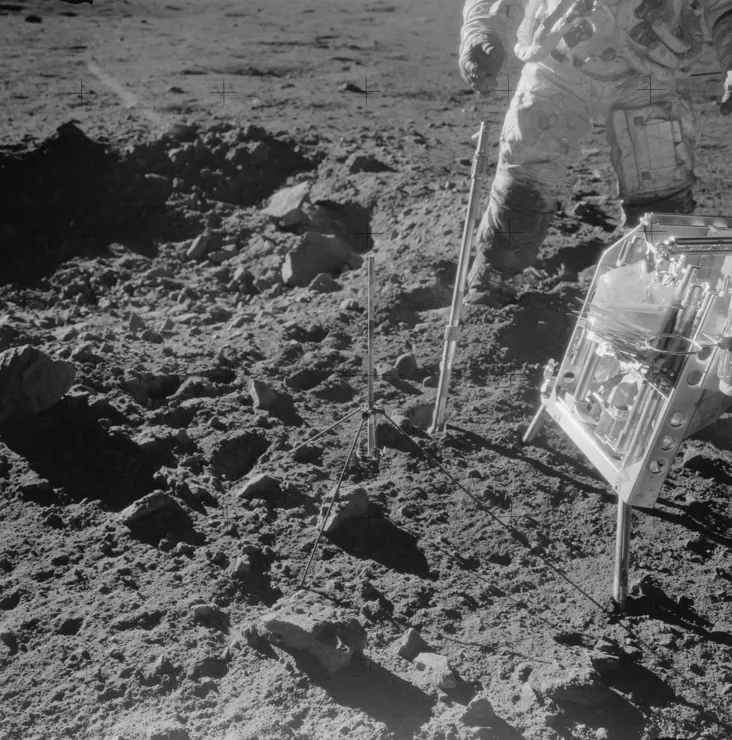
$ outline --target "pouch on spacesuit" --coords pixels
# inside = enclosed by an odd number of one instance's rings
[[[674,110],[674,105],[666,103],[625,110],[613,110],[608,117],[608,138],[611,148],[611,159],[618,177],[619,195],[628,203],[638,204],[660,200],[690,187],[694,183],[692,145],[684,135],[684,128],[693,129],[693,114],[688,110],[687,120],[681,120],[686,110]]]

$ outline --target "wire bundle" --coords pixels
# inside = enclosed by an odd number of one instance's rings
[[[620,318],[616,312],[595,304],[591,304],[586,323],[587,329],[600,339],[611,346],[619,360],[631,362],[639,361],[647,363],[649,350],[645,343],[654,336],[654,332]]]

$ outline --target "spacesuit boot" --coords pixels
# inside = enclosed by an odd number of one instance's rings
[[[492,266],[487,261],[483,252],[479,252],[471,267],[469,276],[468,291],[465,298],[465,303],[475,305],[486,305],[496,308],[501,308],[516,301],[521,291],[523,283],[523,274],[506,272]]]

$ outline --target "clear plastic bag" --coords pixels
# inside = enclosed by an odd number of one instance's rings
[[[659,280],[656,271],[648,271],[646,261],[642,259],[631,264],[612,269],[599,278],[593,304],[612,312],[620,320],[654,333],[661,333],[666,324],[674,299],[674,288],[670,285],[665,285]]]

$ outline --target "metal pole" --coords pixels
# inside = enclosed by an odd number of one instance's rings
[[[616,603],[620,608],[624,608],[627,599],[630,544],[630,532],[632,507],[618,496],[617,530],[616,535],[615,570],[614,576],[613,597]]]
[[[480,181],[484,174],[486,162],[485,148],[486,132],[486,124],[482,122],[477,136],[478,142],[473,160],[468,207],[462,238],[449,322],[445,329],[443,353],[441,363],[441,372],[430,433],[443,432],[446,425],[446,406],[452,367],[457,347],[463,302],[469,267],[475,223],[475,214],[479,200]]]
[[[542,402],[540,406],[523,436],[522,439],[523,444],[530,444],[542,430],[545,420],[545,403]]]
[[[367,402],[369,414],[367,424],[367,457],[373,457],[376,447],[376,436],[374,408],[374,294],[375,277],[374,272],[374,256],[367,256],[368,276],[368,286],[367,313],[368,317],[367,340]]]

